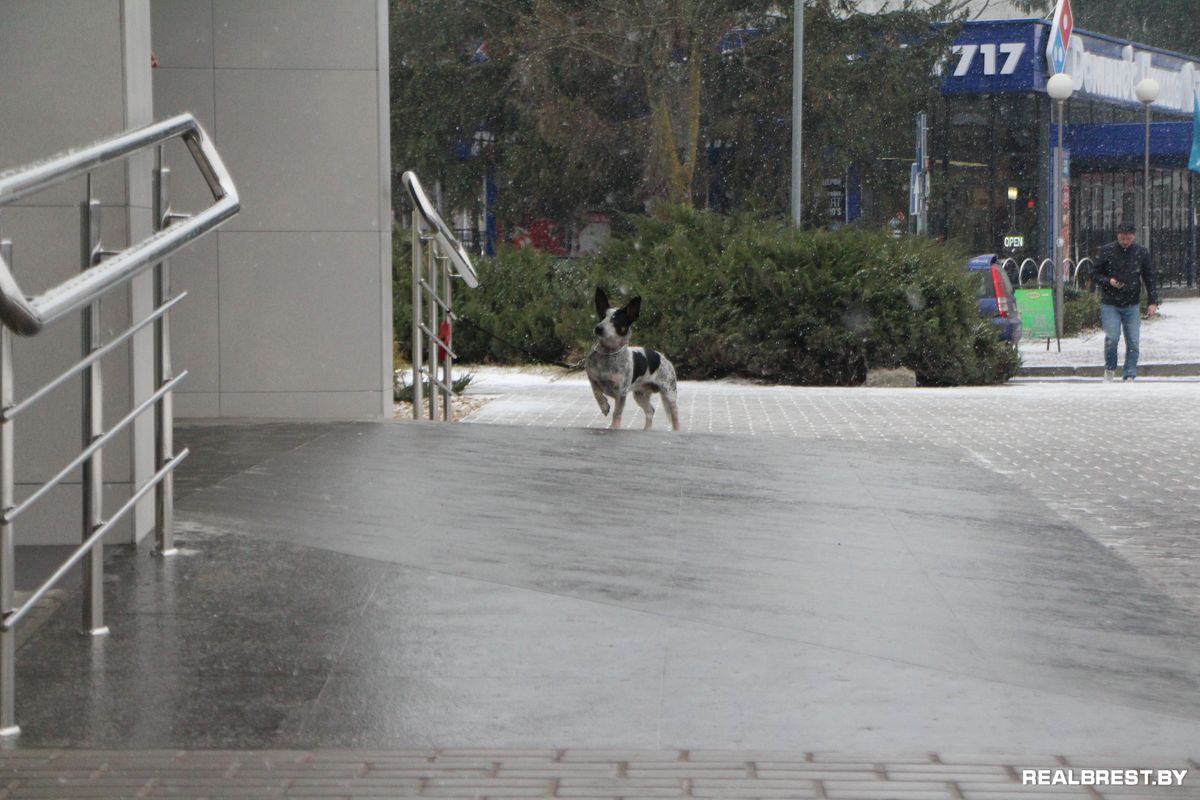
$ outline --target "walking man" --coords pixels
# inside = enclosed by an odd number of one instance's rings
[[[1102,247],[1091,276],[1101,290],[1101,321],[1105,336],[1105,381],[1113,381],[1116,372],[1118,343],[1123,329],[1126,345],[1123,380],[1131,381],[1136,379],[1139,352],[1141,283],[1145,283],[1149,302],[1147,312],[1149,317],[1157,313],[1158,299],[1154,272],[1148,250],[1135,242],[1135,225],[1124,221],[1118,228],[1117,241]]]

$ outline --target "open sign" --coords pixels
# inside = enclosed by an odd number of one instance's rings
[[[1015,235],[1013,236],[1006,236],[1003,243],[1005,248],[1013,250],[1023,248],[1025,243],[1025,236]]]

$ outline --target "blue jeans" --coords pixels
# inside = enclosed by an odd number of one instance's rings
[[[1140,305],[1115,306],[1101,303],[1101,321],[1105,336],[1104,356],[1106,370],[1116,370],[1118,357],[1118,345],[1122,329],[1124,330],[1126,348],[1123,378],[1136,377],[1139,352],[1140,330]]]

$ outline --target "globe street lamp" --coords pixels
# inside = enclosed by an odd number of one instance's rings
[[[1047,91],[1050,97],[1058,103],[1058,140],[1054,158],[1053,193],[1052,203],[1053,213],[1053,262],[1055,282],[1055,313],[1057,338],[1061,340],[1063,333],[1064,282],[1063,255],[1064,249],[1062,215],[1063,210],[1062,193],[1064,105],[1066,100],[1070,98],[1074,90],[1073,78],[1064,73],[1058,73],[1048,78]]]
[[[1142,225],[1143,245],[1149,249],[1150,243],[1150,207],[1151,199],[1150,184],[1150,142],[1151,106],[1158,99],[1161,89],[1160,84],[1152,78],[1146,78],[1139,82],[1135,88],[1136,97],[1145,107],[1144,185],[1144,200],[1142,214]]]

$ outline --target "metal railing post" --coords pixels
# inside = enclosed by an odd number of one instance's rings
[[[15,595],[15,554],[13,524],[7,519],[7,512],[14,506],[14,450],[13,421],[6,416],[0,420],[0,616],[6,618],[13,612]],[[0,630],[0,737],[10,737],[18,734],[20,730],[15,721],[15,629]],[[5,325],[0,325],[0,408],[7,409],[14,404],[13,366],[12,351],[13,334]],[[0,240],[0,257],[12,267],[12,242]]]
[[[439,309],[437,303],[440,298],[439,279],[439,264],[436,248],[431,244],[428,264],[430,295],[427,336],[427,356],[428,364],[426,373],[429,378],[429,417],[431,421],[437,421],[439,415],[437,410],[440,390],[437,383],[438,342],[437,338]]]
[[[173,473],[168,473],[155,489],[155,525],[156,537],[154,554],[163,557],[175,556],[173,517]],[[173,458],[173,406],[171,393],[165,393],[155,407],[155,458],[156,470],[161,468]],[[161,231],[173,222],[169,197],[170,169],[163,165],[163,146],[159,145],[155,150],[154,191],[154,215],[155,231]],[[157,391],[173,378],[171,358],[169,316],[164,314],[154,323],[154,384]],[[156,307],[160,307],[170,300],[170,266],[168,258],[154,266],[154,302]]]
[[[82,634],[95,636],[108,634],[104,621],[103,578],[103,544],[100,543],[89,552],[83,567]],[[98,449],[82,464],[82,525],[81,540],[86,543],[103,523],[103,487],[102,452]],[[101,365],[97,359],[82,374],[82,444],[85,449],[103,434],[103,391]],[[82,271],[86,272],[102,259],[100,201],[92,197],[92,177],[89,172],[86,182],[86,198],[81,207],[82,253]],[[82,309],[81,341],[82,357],[87,357],[100,347],[101,327],[101,305],[98,299]]]
[[[422,283],[423,233],[421,227],[419,211],[413,208],[411,233],[412,241],[412,320],[411,324],[412,336],[413,406],[413,417],[415,421],[421,418],[423,403],[423,392],[421,371],[423,364],[423,344],[421,327],[422,301]]]
[[[452,323],[450,313],[448,309],[452,308],[452,284],[447,258],[441,260],[443,282],[445,295],[445,304],[443,308],[444,318]],[[442,359],[443,377],[443,384],[447,387],[453,387],[452,371],[453,357],[452,349],[453,343],[451,327],[451,335],[445,349],[445,354]],[[443,419],[447,421],[453,421],[453,399],[451,391],[444,391],[444,398]]]

